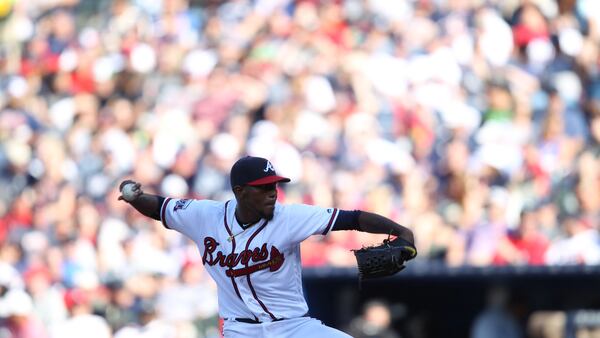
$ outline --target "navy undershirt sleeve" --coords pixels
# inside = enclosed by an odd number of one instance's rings
[[[360,210],[354,210],[350,211],[344,210],[339,210],[339,213],[333,226],[331,231],[348,230],[360,230],[358,219],[361,212]]]
[[[165,200],[165,198],[161,196],[156,196],[157,200],[157,204],[158,208],[154,211],[150,217],[158,221],[162,221],[161,220],[160,214],[162,206]]]

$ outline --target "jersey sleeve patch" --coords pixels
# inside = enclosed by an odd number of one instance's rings
[[[175,212],[178,210],[183,210],[187,208],[190,204],[193,201],[190,199],[181,199],[176,202],[174,207],[173,208],[173,212]]]

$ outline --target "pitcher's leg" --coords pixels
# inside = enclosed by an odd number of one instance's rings
[[[233,321],[231,322],[225,322],[223,328],[223,334],[224,338],[247,338],[249,337],[264,338],[263,329],[263,324],[256,324],[242,323]]]
[[[307,337],[316,338],[352,338],[351,336],[341,331],[325,325],[320,321],[316,319],[308,317],[304,317],[300,318],[290,319],[272,323],[264,328],[267,338],[303,338]]]

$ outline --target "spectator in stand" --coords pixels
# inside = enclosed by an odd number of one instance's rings
[[[545,258],[548,264],[561,264],[576,265],[581,264],[592,265],[600,263],[600,249],[598,245],[600,241],[596,227],[591,224],[585,219],[575,216],[569,216],[564,222],[564,237],[551,243],[547,251]]]
[[[514,231],[508,231],[505,237],[500,240],[494,261],[494,264],[505,265],[503,264],[520,265],[541,265],[545,264],[545,256],[549,241],[540,230],[540,226],[537,217],[536,209],[526,209],[521,212],[519,223],[517,227]]]
[[[395,332],[391,326],[392,322],[392,314],[389,306],[387,303],[377,300],[373,300],[365,303],[362,315],[352,320],[347,331],[352,337],[359,338],[379,337],[380,338],[400,338],[399,334]]]
[[[487,211],[486,217],[484,218],[471,229],[465,232],[465,237],[464,242],[466,246],[465,250],[465,263],[479,266],[487,266],[493,263],[495,253],[508,228],[507,224],[508,192],[503,188],[495,187],[489,192]]]
[[[511,297],[510,293],[504,286],[491,286],[487,293],[486,306],[476,317],[471,327],[470,338],[487,338],[502,337],[519,338],[524,337],[524,333],[519,324],[518,319],[513,308],[514,301]]]
[[[94,314],[94,296],[91,290],[78,289],[72,289],[65,293],[65,303],[70,314],[69,318],[59,323],[51,328],[50,338],[74,338],[79,336],[85,331],[86,336],[94,338],[110,338],[112,335],[112,331],[106,320],[98,315]]]
[[[45,328],[50,328],[66,319],[68,314],[63,298],[63,287],[59,284],[54,282],[48,268],[43,265],[33,265],[23,273],[27,292],[31,295],[33,303],[33,312],[42,322]]]
[[[24,290],[15,289],[9,291],[2,297],[0,305],[1,312],[0,315],[1,319],[0,324],[0,336],[8,338],[44,338],[48,337],[48,333],[40,319],[33,313],[33,303],[31,298]]]

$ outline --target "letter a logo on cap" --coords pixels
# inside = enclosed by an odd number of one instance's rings
[[[267,161],[267,163],[265,169],[262,171],[266,172],[273,171],[275,170],[273,166],[270,161]]]

